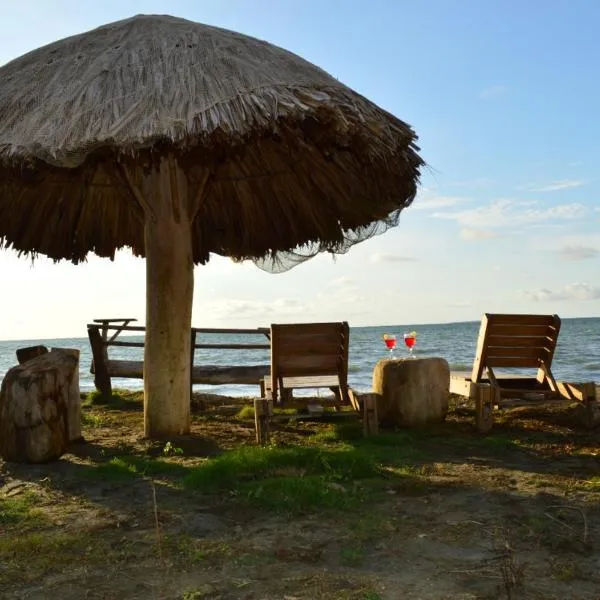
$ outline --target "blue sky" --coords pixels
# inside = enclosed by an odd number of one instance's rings
[[[277,321],[347,319],[352,325],[420,323],[479,319],[482,312],[557,312],[562,316],[600,316],[600,184],[597,173],[600,160],[600,84],[596,75],[600,49],[600,4],[594,0],[442,0],[300,1],[234,0],[84,2],[20,0],[0,2],[0,64],[56,39],[139,13],[165,13],[240,31],[294,51],[412,125],[419,134],[422,155],[428,163],[417,200],[403,215],[399,227],[335,260],[323,255],[283,275],[267,275],[252,265],[235,265],[222,258],[196,269],[194,320],[196,326],[258,326]],[[42,259],[34,265],[6,251],[0,254],[4,293],[0,295],[0,339],[85,335],[85,323],[96,317],[133,316],[144,319],[144,263],[122,252],[114,263],[92,257],[86,266],[54,265]]]

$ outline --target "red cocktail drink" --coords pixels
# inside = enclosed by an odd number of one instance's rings
[[[409,355],[414,358],[413,349],[413,348],[416,342],[416,337],[417,335],[415,331],[408,333],[403,336],[405,344],[409,350]]]
[[[384,342],[386,346],[389,349],[391,358],[393,356],[393,352],[396,346],[396,335],[384,334],[383,337]]]

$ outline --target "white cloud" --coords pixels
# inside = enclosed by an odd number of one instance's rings
[[[410,208],[412,210],[429,210],[450,207],[472,201],[468,198],[456,196],[436,195],[428,191],[430,190],[424,190],[414,201]]]
[[[413,262],[417,260],[417,259],[413,257],[393,254],[374,253],[371,257],[371,261],[374,263],[392,263]]]
[[[558,253],[563,259],[571,261],[578,261],[600,257],[600,251],[596,248],[578,245],[579,246],[566,246],[559,249]]]
[[[460,232],[460,237],[465,240],[470,241],[477,241],[490,238],[497,237],[497,233],[486,229],[466,228],[462,228]]]
[[[562,301],[566,300],[571,301],[584,301],[600,299],[600,287],[593,287],[586,283],[574,283],[555,290],[550,290],[546,288],[530,291],[524,291],[526,297],[535,302]]]
[[[558,191],[580,187],[588,183],[584,180],[578,179],[572,179],[570,180],[562,180],[554,181],[544,185],[536,184],[528,184],[519,188],[519,189],[534,192],[549,192]]]
[[[489,87],[482,90],[479,96],[482,99],[488,99],[496,97],[501,96],[507,93],[508,89],[505,85],[494,85]]]
[[[589,211],[584,205],[577,203],[562,204],[549,207],[545,207],[538,202],[532,201],[519,201],[507,199],[499,199],[485,205],[470,209],[452,212],[440,212],[434,213],[433,217],[456,220],[462,227],[479,229],[522,226],[555,220],[569,220],[581,218]]]
[[[295,298],[278,298],[271,301],[261,301],[230,299],[224,299],[217,302],[210,303],[211,316],[216,319],[239,320],[239,318],[258,317],[262,318],[271,316],[279,318],[306,314],[314,308],[308,304]]]

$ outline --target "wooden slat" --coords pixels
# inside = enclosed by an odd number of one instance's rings
[[[485,365],[483,361],[484,359],[485,349],[487,341],[487,337],[488,315],[483,315],[478,336],[476,351],[473,366],[471,378],[473,382],[477,382],[481,379]]]
[[[344,327],[342,322],[335,322],[331,323],[305,323],[283,324],[272,324],[272,331],[279,332],[291,335],[331,334],[336,335],[334,334],[340,335],[343,331]]]
[[[107,323],[106,325],[102,325],[102,328],[109,330],[119,330],[128,331],[145,332],[145,326],[121,325],[112,325]],[[97,325],[92,324],[88,324],[88,327],[96,327]]]
[[[336,387],[340,384],[337,376],[309,376],[295,377],[291,376],[282,378],[283,387],[287,389],[315,388],[324,387]]]
[[[269,333],[269,328],[257,328],[253,329],[241,328],[234,329],[226,328],[192,328],[196,333],[209,334],[244,334],[265,335]]]
[[[554,346],[556,342],[556,338],[549,336],[527,336],[489,335],[487,339],[487,347],[545,347],[549,348]]]
[[[537,358],[546,360],[552,350],[547,347],[492,347],[488,346],[486,357],[486,364],[489,362],[490,358],[502,357],[529,358]]]
[[[252,350],[252,349],[267,350],[271,348],[270,344],[195,344],[194,347],[196,349],[237,349]]]
[[[192,381],[196,384],[221,385],[228,384],[233,384],[258,385],[262,378],[268,375],[270,369],[270,365],[230,366],[225,367],[209,365],[196,366],[192,367]],[[111,377],[132,378],[143,379],[143,361],[108,360],[108,372]]]
[[[144,341],[136,342],[110,341],[112,342],[105,342],[106,347],[107,346],[128,347],[144,347]]]
[[[110,318],[108,319],[93,319],[94,324],[95,323],[103,323],[101,324],[107,323],[123,321],[127,321],[131,322],[133,321],[137,321],[137,319],[135,318]]]
[[[108,338],[106,342],[107,344],[114,341],[118,336],[131,321],[129,320],[125,320],[119,328],[115,330],[115,331],[110,338]],[[109,328],[105,327],[104,328],[107,334],[108,333],[108,329]]]
[[[486,357],[485,364],[487,367],[516,368],[539,368],[539,359],[523,357]]]
[[[228,334],[237,335],[239,334],[258,335],[264,336],[270,333],[268,328],[244,329],[205,328],[193,328],[191,329],[198,333],[209,334]],[[125,331],[145,331],[145,327],[128,325],[124,326],[116,324],[110,324],[110,321],[106,320],[94,319],[94,323],[106,323],[105,327],[109,330],[122,329]],[[128,321],[127,319],[121,319],[118,321]],[[136,319],[131,319],[130,321],[136,321]]]
[[[487,313],[488,325],[554,325],[557,321],[561,322],[557,315],[520,314],[507,314]]]
[[[334,341],[329,340],[323,343],[316,341],[300,341],[297,343],[292,342],[292,340],[283,340],[279,339],[279,355],[295,356],[309,354],[317,354],[327,356],[343,357],[343,347],[340,343],[339,339]]]
[[[276,332],[281,345],[282,343],[284,347],[291,345],[302,344],[326,344],[337,343],[340,347],[346,343],[343,336],[338,332],[310,333],[312,334],[299,334],[288,332]]]
[[[290,375],[292,371],[296,374],[303,372],[307,375],[314,373],[319,374],[325,372],[337,373],[340,365],[340,359],[338,355],[329,356],[317,355],[280,356],[277,357],[277,365],[280,377]]]
[[[503,336],[526,337],[530,337],[534,336],[543,337],[547,336],[553,339],[557,337],[557,330],[550,326],[542,325],[489,325],[487,331],[487,336]]]

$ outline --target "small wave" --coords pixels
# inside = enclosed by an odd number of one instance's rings
[[[472,368],[472,364],[454,363],[450,363],[450,370],[455,371],[470,371]]]
[[[582,366],[583,369],[586,370],[596,371],[596,370],[600,371],[600,363],[589,363]]]

